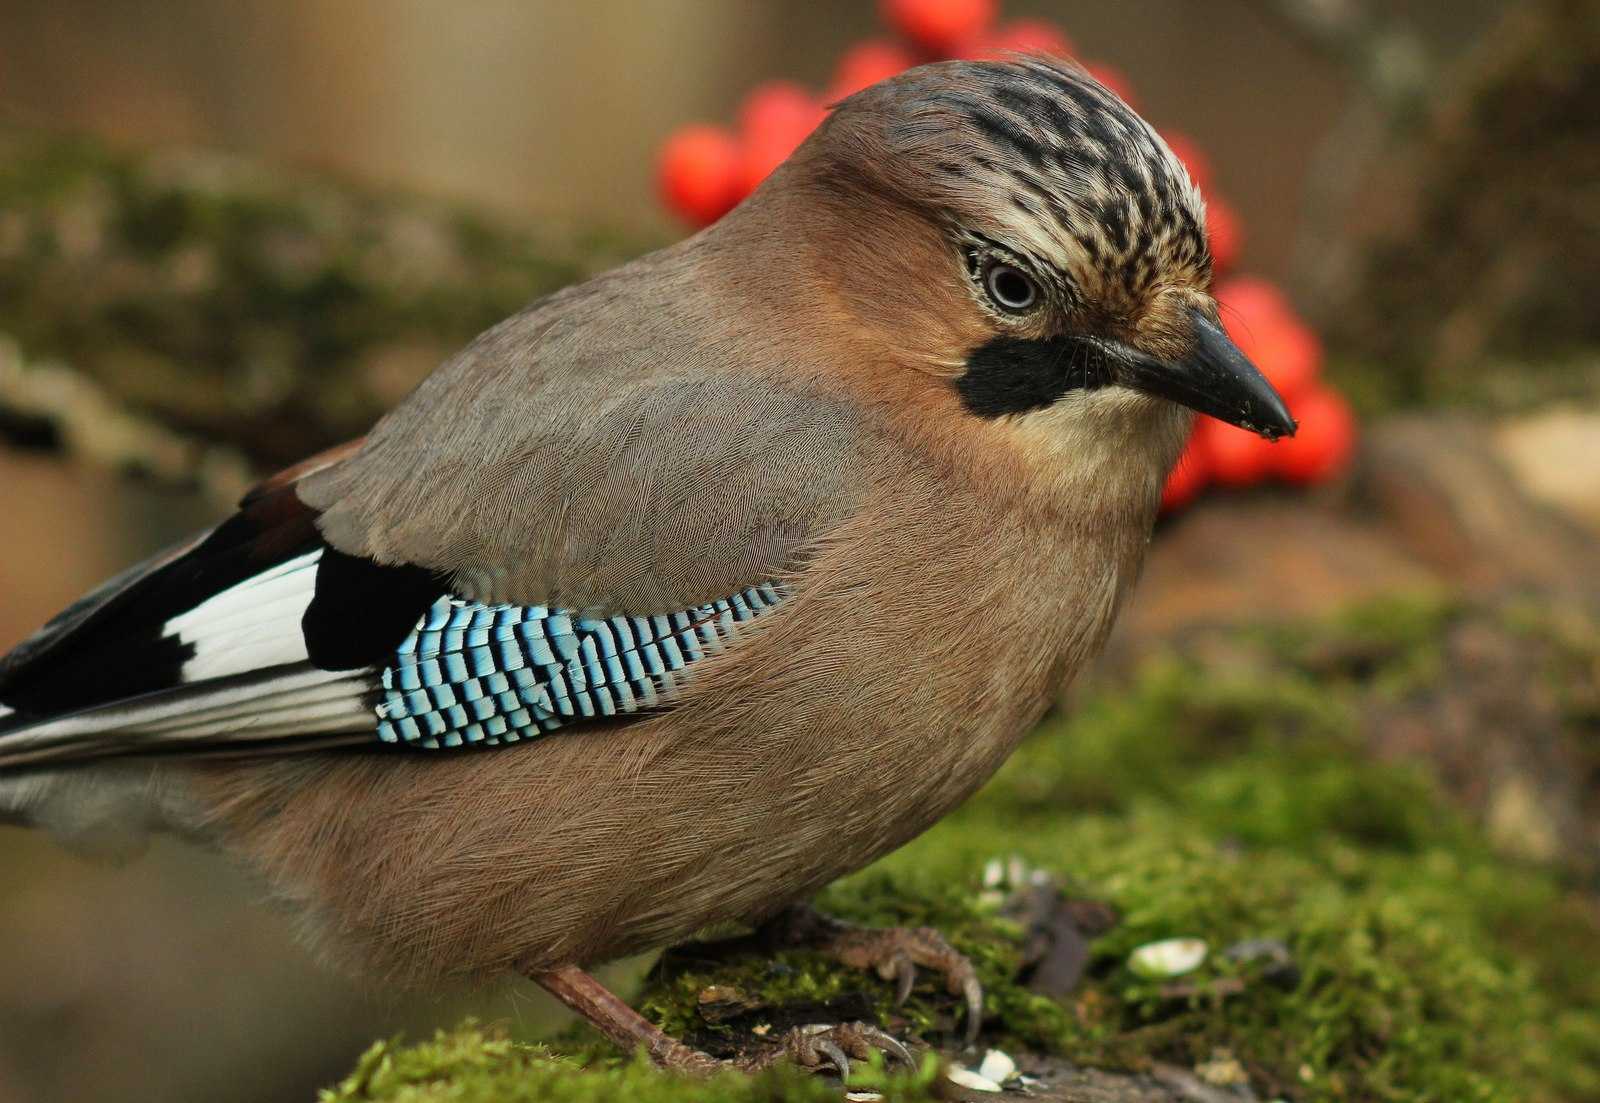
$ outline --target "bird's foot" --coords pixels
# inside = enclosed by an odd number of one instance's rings
[[[656,1065],[664,1069],[704,1076],[726,1068],[753,1072],[787,1060],[809,1070],[833,1069],[842,1080],[848,1076],[851,1060],[868,1060],[876,1050],[912,1069],[917,1061],[902,1043],[878,1028],[859,1022],[832,1025],[820,1024],[795,1027],[755,1054],[724,1061],[674,1039],[634,1011],[591,976],[573,966],[529,975],[541,986],[590,1021],[603,1034],[626,1051],[642,1048]]]
[[[756,936],[772,947],[806,947],[831,956],[851,968],[874,970],[881,978],[896,983],[896,1005],[905,1003],[917,981],[919,967],[943,974],[948,993],[963,999],[966,1012],[965,1041],[969,1046],[976,1041],[983,1015],[983,991],[971,961],[952,947],[934,928],[862,928],[824,915],[805,904],[787,908],[764,924]]]
[[[887,1060],[900,1062],[909,1070],[917,1067],[916,1059],[903,1043],[878,1028],[859,1022],[829,1025],[819,1024],[794,1027],[781,1036],[777,1045],[754,1055],[729,1062],[732,1066],[748,1071],[763,1069],[786,1060],[806,1069],[820,1071],[831,1069],[843,1080],[849,1076],[851,1060],[869,1061],[874,1052],[882,1052]]]

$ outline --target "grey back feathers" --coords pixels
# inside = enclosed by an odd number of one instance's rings
[[[797,391],[763,375],[758,345],[728,332],[730,312],[707,302],[690,255],[681,249],[651,258],[530,308],[490,331],[433,374],[412,398],[378,424],[359,455],[304,480],[300,497],[322,512],[321,531],[337,548],[382,562],[407,562],[450,572],[459,595],[485,602],[549,605],[594,612],[667,613],[720,598],[792,570],[804,544],[854,508],[863,440],[859,414],[842,401]],[[660,307],[616,294],[631,279],[633,289],[666,280]]]

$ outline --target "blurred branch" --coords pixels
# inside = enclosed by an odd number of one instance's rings
[[[1594,210],[1600,210],[1595,151],[1600,148],[1600,4],[1593,0],[1538,0],[1504,7],[1480,30],[1461,19],[1452,30],[1470,48],[1432,51],[1386,5],[1355,0],[1258,0],[1258,6],[1298,39],[1339,62],[1357,91],[1319,149],[1308,178],[1291,279],[1307,311],[1338,341],[1373,366],[1364,381],[1383,404],[1470,398],[1511,406],[1558,394],[1588,393],[1592,373],[1569,367],[1571,353],[1600,341],[1594,312],[1578,289],[1592,286],[1600,271]],[[1549,360],[1548,369],[1508,373],[1483,370],[1495,356]]]
[[[0,434],[28,446],[57,448],[96,464],[168,482],[197,485],[205,497],[220,507],[233,504],[251,484],[250,464],[237,449],[196,439],[128,410],[87,377],[60,364],[27,362],[13,340],[0,336]]]
[[[1375,363],[1371,376],[1399,401],[1433,401],[1469,395],[1503,406],[1593,392],[1593,350],[1600,345],[1600,316],[1593,307],[1593,288],[1600,284],[1600,5],[1591,0],[1543,0],[1515,6],[1441,79],[1425,121],[1402,147],[1386,149],[1388,224],[1367,240],[1359,260],[1324,300],[1336,334]],[[1505,357],[1520,362],[1519,371],[1505,371]]]
[[[1435,68],[1421,37],[1401,22],[1379,18],[1369,6],[1354,0],[1258,0],[1258,6],[1275,22],[1287,28],[1299,40],[1338,60],[1361,84],[1364,92],[1394,113],[1409,113],[1425,95]]]
[[[9,331],[30,360],[46,358],[72,366],[7,371],[0,409],[59,423],[55,438],[69,449],[82,446],[90,420],[38,399],[43,391],[88,403],[110,422],[157,427],[184,444],[129,458],[129,464],[168,477],[224,442],[262,466],[291,462],[322,446],[361,433],[437,363],[478,332],[538,297],[613,264],[634,250],[601,234],[535,234],[444,203],[283,172],[236,158],[188,153],[124,154],[88,141],[0,134],[0,330]]]
[[[1343,231],[1344,218],[1358,190],[1398,133],[1417,120],[1437,69],[1422,38],[1409,27],[1393,18],[1380,18],[1369,5],[1353,0],[1257,0],[1257,7],[1292,36],[1338,63],[1357,88],[1334,127],[1321,142],[1308,175],[1292,265],[1294,283],[1309,301],[1320,302],[1355,270],[1358,248]]]

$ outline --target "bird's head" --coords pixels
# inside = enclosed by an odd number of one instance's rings
[[[846,99],[763,191],[819,214],[810,219],[813,260],[849,322],[954,393],[970,417],[1082,429],[1102,421],[1155,423],[1169,442],[1181,442],[1187,407],[1275,439],[1296,428],[1280,396],[1222,331],[1210,291],[1211,271],[1203,199],[1181,163],[1154,130],[1117,97],[1077,68],[1037,58],[1004,62],[948,62],[915,69]]]

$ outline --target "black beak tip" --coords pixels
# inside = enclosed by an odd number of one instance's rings
[[[1298,429],[1298,424],[1282,401],[1274,393],[1274,401],[1267,410],[1258,412],[1241,423],[1244,427],[1273,442],[1285,437],[1293,437]]]
[[[1224,332],[1203,315],[1196,314],[1197,359],[1213,372],[1211,391],[1213,395],[1230,393],[1241,409],[1233,423],[1271,441],[1296,435],[1298,425],[1281,395],[1260,370],[1250,362]]]

